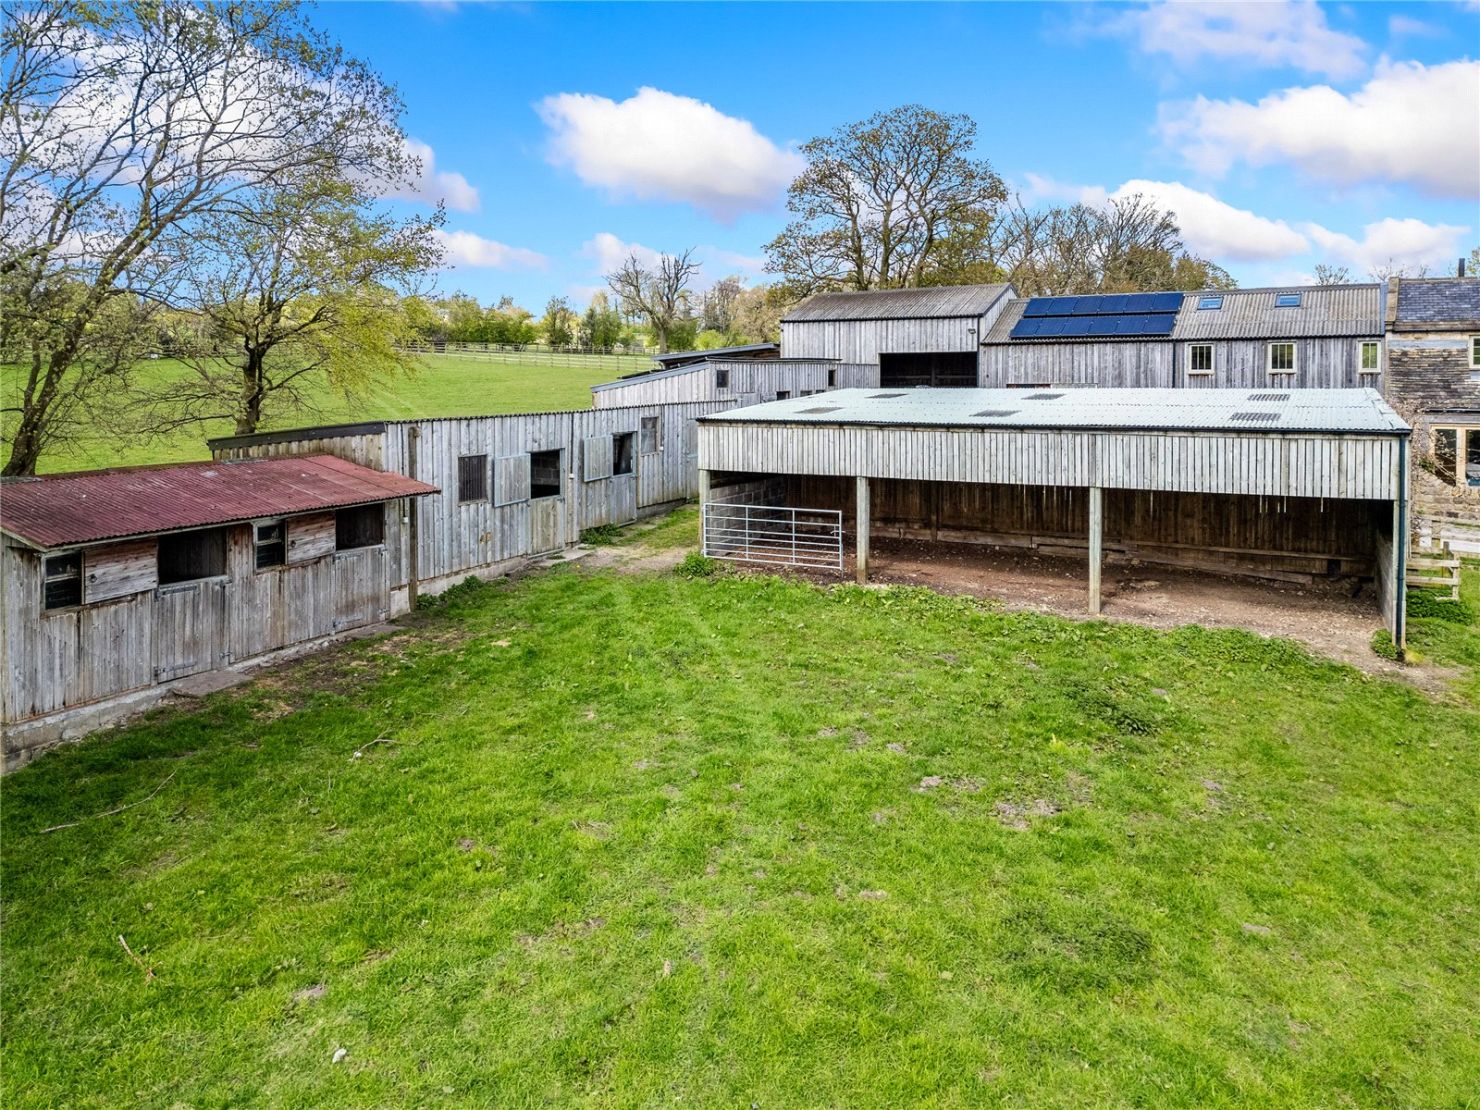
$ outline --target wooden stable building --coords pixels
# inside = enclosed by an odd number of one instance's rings
[[[1162,389],[1031,391],[939,388],[927,391],[848,391],[721,412],[700,419],[699,456],[704,548],[709,556],[842,569],[845,535],[852,534],[858,580],[868,577],[871,537],[880,534],[1010,548],[1084,552],[1091,613],[1101,610],[1100,574],[1104,555],[1280,580],[1340,577],[1373,582],[1380,617],[1401,647],[1404,637],[1403,589],[1408,535],[1407,425],[1371,390],[1197,391]]]
[[[878,365],[847,363],[832,359],[760,359],[717,357],[683,363],[677,367],[646,372],[592,387],[593,408],[602,409],[637,405],[719,402],[741,406],[794,397],[803,397],[840,388],[866,388],[878,384]]]
[[[40,748],[161,696],[177,681],[264,657],[383,620],[391,609],[387,534],[410,502],[438,491],[428,484],[321,454],[295,458],[131,468],[7,481],[0,487],[4,626],[0,644],[5,766],[13,766]]]

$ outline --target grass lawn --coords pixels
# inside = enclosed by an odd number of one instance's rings
[[[262,430],[373,419],[483,415],[512,412],[590,408],[590,387],[633,371],[600,366],[585,369],[532,365],[524,361],[496,362],[453,356],[423,355],[424,369],[414,376],[383,382],[369,400],[354,403],[326,388],[314,393],[316,411],[291,413],[270,422]],[[185,429],[155,440],[123,444],[100,439],[42,458],[42,473],[110,466],[209,459],[206,438],[232,434],[230,423],[220,422],[203,428]],[[16,365],[0,365],[0,394],[8,405],[23,383]],[[156,376],[162,378],[186,372],[176,363],[161,360],[140,369],[141,385]],[[8,416],[4,427],[7,437],[13,417]]]
[[[822,589],[777,579],[562,569],[499,585],[462,588],[400,635],[337,649],[208,700],[199,712],[161,711],[133,727],[51,755],[3,781],[5,1106],[603,1105],[702,1106],[1470,1105],[1480,1087],[1480,710],[1461,692],[1439,699],[1249,634],[1064,621],[911,590]],[[1414,622],[1433,657],[1474,663],[1476,628]],[[652,536],[664,545],[691,526],[682,516]]]

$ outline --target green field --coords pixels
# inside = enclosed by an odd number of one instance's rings
[[[268,421],[263,430],[359,420],[474,415],[591,407],[590,387],[642,368],[648,361],[637,358],[629,369],[613,369],[610,359],[599,360],[590,370],[532,364],[513,355],[503,362],[454,356],[421,355],[424,368],[414,376],[390,380],[376,387],[373,397],[356,402],[325,388],[313,394],[314,410],[282,414]],[[41,473],[109,466],[207,459],[206,438],[232,433],[231,425],[220,422],[195,429],[185,429],[154,440],[123,443],[101,437],[43,459]],[[162,360],[139,369],[139,385],[147,386],[150,380],[184,372],[180,365]],[[9,406],[20,385],[16,366],[0,366],[0,394]]]
[[[1480,996],[1480,712],[1470,698],[1480,633],[1476,626],[1415,619],[1414,645],[1463,684],[1439,698],[1247,633],[1064,621],[910,589],[821,588],[773,578],[560,568],[506,584],[462,587],[400,632],[287,666],[245,687],[48,756],[4,781],[4,1099],[6,1106],[904,1106],[1470,1106],[1480,1085],[1474,1000]],[[649,537],[691,542],[692,510]],[[1465,592],[1480,602],[1480,572],[1468,572]]]

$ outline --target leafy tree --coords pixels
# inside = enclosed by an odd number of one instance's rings
[[[626,311],[644,320],[652,331],[660,352],[668,352],[674,342],[683,350],[685,343],[676,334],[685,334],[691,344],[696,329],[690,320],[687,324],[680,318],[687,310],[688,286],[699,266],[692,259],[692,248],[677,255],[661,254],[654,265],[645,264],[635,253],[628,257],[617,271],[607,275],[607,283]]]
[[[593,297],[580,325],[579,336],[582,344],[595,349],[610,349],[622,342],[623,328],[620,314],[613,309],[605,293],[597,292]]]
[[[952,281],[958,276],[949,270],[963,252],[952,242],[977,235],[1006,197],[1005,186],[988,161],[973,156],[977,125],[966,115],[943,115],[918,105],[904,105],[814,139],[800,148],[808,165],[788,189],[788,208],[795,218],[766,248],[768,271],[780,275],[798,296],[825,289],[869,289],[917,286],[932,280]]]
[[[722,279],[705,291],[701,298],[701,324],[703,329],[727,334],[732,331],[736,302],[745,287],[739,275],[731,275]]]
[[[14,406],[15,428],[3,474],[33,474],[43,449],[81,430],[75,422],[101,397],[118,396],[128,372],[127,350],[154,328],[150,306],[167,301],[201,224],[250,207],[255,190],[291,192],[307,180],[330,178],[406,182],[417,167],[397,122],[401,105],[391,88],[307,25],[302,8],[285,0],[203,6],[170,0],[98,5],[72,0],[7,6],[0,43],[0,316],[24,370]]]
[[[413,331],[404,293],[441,261],[442,251],[433,234],[442,217],[401,221],[373,212],[371,196],[350,183],[328,179],[289,191],[256,193],[247,208],[229,210],[196,229],[194,257],[178,283],[174,303],[200,320],[205,341],[177,353],[193,373],[159,392],[152,425],[157,428],[221,418],[232,419],[237,435],[257,432],[269,403],[280,409],[306,406],[305,387],[326,382],[347,395],[361,394],[380,377],[414,370],[417,361],[403,347]]]
[[[780,341],[780,318],[800,300],[787,285],[775,284],[754,286],[743,290],[735,300],[733,330],[737,342],[746,343]]]
[[[547,302],[545,314],[539,327],[547,343],[553,346],[570,346],[574,343],[577,318],[566,297],[554,296]]]

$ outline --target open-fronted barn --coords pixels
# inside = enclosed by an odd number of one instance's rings
[[[123,698],[136,705],[178,680],[312,642],[384,619],[391,608],[387,534],[408,503],[438,492],[434,486],[323,454],[295,458],[156,466],[7,480],[0,489],[4,595],[3,712],[7,766],[74,729],[94,723]]]
[[[1381,617],[1400,645],[1403,639],[1403,586],[1407,539],[1407,425],[1371,390],[1072,390],[942,389],[925,391],[857,390],[738,409],[701,418],[699,440],[705,550],[713,556],[842,568],[846,535],[851,534],[859,580],[868,575],[871,537],[879,534],[1001,547],[1082,551],[1088,560],[1089,609],[1098,613],[1103,555],[1288,581],[1340,578],[1372,583]]]
[[[1379,284],[1329,286],[1013,299],[983,339],[981,385],[997,387],[1085,386],[1179,388],[1382,388],[1384,364],[1383,287]]]
[[[781,319],[782,356],[792,359],[829,359],[878,367],[877,384],[886,387],[927,386],[974,386],[978,384],[978,350],[981,341],[1014,293],[1010,284],[921,288],[816,294]]]

